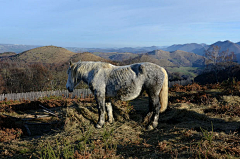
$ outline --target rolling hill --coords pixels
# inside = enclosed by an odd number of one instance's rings
[[[122,53],[114,52],[104,52],[82,53],[75,53],[61,47],[51,46],[47,46],[35,48],[18,54],[2,54],[2,58],[0,53],[0,59],[10,59],[13,61],[23,61],[33,63],[33,62],[50,63],[60,63],[68,61],[71,59],[74,61],[82,60],[85,61],[116,61],[128,64],[130,63],[147,61],[152,62],[158,64],[162,66],[186,66],[190,67],[195,66],[203,66],[203,57],[194,53],[189,53],[197,50],[206,49],[208,46],[210,50],[213,45],[216,45],[220,47],[222,52],[229,49],[229,52],[234,52],[237,56],[238,61],[240,61],[240,45],[237,44],[230,41],[222,41],[224,42],[219,41],[209,46],[202,44],[198,44],[194,43],[181,45],[174,45],[170,47],[166,48],[166,50],[158,50],[150,51],[146,53],[142,54],[131,53],[127,52]],[[150,47],[147,49],[153,49],[156,47]],[[167,50],[172,50],[174,51],[165,51]],[[176,49],[183,49],[181,50],[175,50]],[[183,51],[184,49],[189,51]]]
[[[16,55],[16,53],[14,52],[3,52],[5,53],[0,53],[0,58],[2,58]]]
[[[107,59],[105,59],[101,57],[95,55],[91,53],[86,52],[84,53],[78,53],[72,56],[71,59],[73,62],[78,62],[79,60],[84,61],[95,61],[110,62],[111,64],[111,61]]]
[[[40,62],[41,63],[60,63],[69,60],[72,56],[76,54],[70,51],[60,47],[52,46],[43,46],[45,47],[40,47],[29,50],[18,54],[10,57],[11,60],[14,61],[24,61],[28,63]]]
[[[105,59],[107,59],[113,61],[122,61],[134,58],[138,56],[138,54],[132,53],[126,53],[128,52],[124,53],[110,52],[109,53],[103,52],[93,52],[92,54],[99,56]]]
[[[56,63],[54,64],[61,63],[67,63],[71,60],[74,62],[76,62],[80,60],[83,61],[98,61],[111,62],[111,61],[95,55],[91,53],[75,53],[68,50],[64,48],[53,46],[43,46],[45,47],[40,47],[29,50],[18,54],[14,53],[4,53],[0,54],[0,60],[20,62],[33,63]]]
[[[188,67],[203,66],[203,58],[202,56],[187,52],[179,50],[171,52],[160,50],[155,50],[139,56],[132,59],[130,59],[123,62],[126,62],[128,64],[132,62],[152,62],[157,64],[161,66],[183,66]]]

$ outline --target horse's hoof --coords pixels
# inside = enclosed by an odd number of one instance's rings
[[[152,125],[148,125],[147,130],[149,131],[154,130],[154,127]]]
[[[98,129],[100,129],[104,126],[99,125],[101,124],[97,124],[94,126]]]
[[[115,122],[113,118],[112,120],[107,121],[111,124],[113,124]]]

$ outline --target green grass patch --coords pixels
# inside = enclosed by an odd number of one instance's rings
[[[201,67],[166,67],[167,70],[171,73],[177,72],[181,74],[182,75],[186,75],[194,78],[195,77],[196,77],[203,68]]]

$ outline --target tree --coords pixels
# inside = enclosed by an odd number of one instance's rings
[[[229,49],[225,50],[227,51],[221,51],[223,52],[219,51],[222,49],[218,46],[214,46],[210,47],[207,51],[206,49],[204,56],[205,54],[205,65],[221,65],[232,64],[232,62],[236,61],[236,54],[235,56],[234,52],[229,53]]]
[[[217,83],[218,81],[218,75],[219,71],[223,70],[232,65],[234,65],[234,63],[236,60],[236,54],[235,56],[234,52],[229,53],[229,49],[228,49],[225,51],[219,51],[222,49],[218,46],[213,46],[206,50],[204,55],[205,65],[205,72],[214,72],[216,80]]]
[[[5,93],[6,92],[5,88],[6,90],[5,86],[5,83],[1,74],[0,75],[0,94]]]
[[[50,82],[52,78],[52,74],[51,73],[46,67],[41,64],[31,64],[33,65],[29,65],[29,66],[31,73],[32,76],[31,77],[32,91],[43,91],[49,89],[50,85]]]

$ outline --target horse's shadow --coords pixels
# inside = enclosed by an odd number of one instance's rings
[[[164,145],[164,143],[172,142],[176,144],[183,144],[190,145],[194,140],[196,145],[198,143],[204,138],[203,132],[206,131],[210,133],[220,134],[221,133],[228,135],[234,135],[234,133],[240,133],[240,122],[236,120],[237,121],[227,121],[223,119],[219,118],[211,117],[203,113],[197,112],[190,109],[184,109],[170,106],[164,113],[160,114],[159,123],[156,129],[152,131],[148,131],[144,130],[140,136],[142,139],[142,144],[130,144],[125,147],[118,148],[117,153],[127,158],[129,157],[144,158],[174,158],[174,149],[170,154],[169,151],[164,153],[164,150],[161,149],[161,144]],[[192,157],[193,154],[189,153],[188,154],[178,154],[180,158],[187,158]],[[135,106],[137,114],[143,115],[147,110],[141,111],[136,104]],[[139,118],[135,118],[136,114],[130,115],[131,119],[139,122]],[[138,102],[132,102],[133,105]]]

